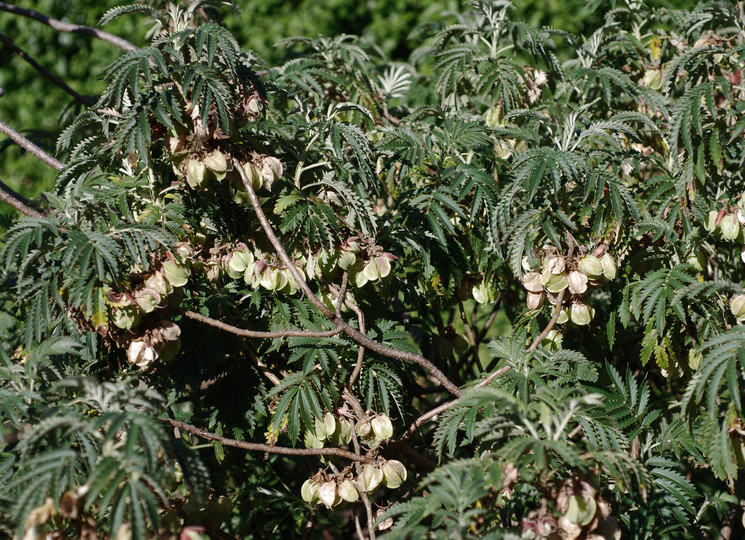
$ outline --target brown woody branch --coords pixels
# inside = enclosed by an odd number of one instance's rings
[[[42,218],[45,216],[28,205],[28,200],[13,190],[3,182],[0,182],[0,200],[4,201],[12,206],[22,213],[28,216],[38,218]]]
[[[69,23],[52,18],[32,9],[23,8],[10,4],[4,2],[0,2],[0,10],[30,18],[43,23],[60,32],[75,33],[96,38],[116,46],[128,52],[137,49],[134,45],[128,41],[120,37],[98,29],[88,26]]]
[[[307,449],[275,446],[259,443],[254,443],[227,438],[187,423],[167,418],[161,418],[160,421],[166,423],[204,439],[218,442],[226,446],[240,448],[246,450],[285,455],[312,456],[337,456],[357,462],[374,462],[371,458],[359,455],[340,448],[331,448]]]
[[[338,326],[333,329],[324,331],[296,330],[264,331],[255,331],[240,328],[189,310],[181,312],[186,317],[192,319],[207,325],[215,327],[238,336],[263,339],[270,339],[290,337],[299,337],[322,338],[333,337],[343,332],[342,326]]]
[[[20,146],[38,158],[47,165],[59,171],[64,168],[64,164],[43,150],[21,134],[4,122],[0,121],[0,132],[4,133]],[[3,5],[0,2],[0,7]]]
[[[414,363],[422,367],[443,385],[452,395],[459,396],[463,393],[454,383],[431,362],[420,355],[387,346],[374,341],[336,316],[312,291],[286,252],[283,246],[273,231],[272,227],[263,211],[258,197],[240,162],[233,157],[234,166],[238,170],[260,223],[270,242],[285,266],[291,273],[306,297],[323,315],[336,324],[341,326],[343,332],[364,347],[384,356]]]
[[[51,82],[59,87],[78,101],[88,107],[94,106],[95,102],[83,96],[69,86],[60,78],[39,64],[35,59],[22,49],[15,44],[10,38],[0,33],[0,41],[21,58],[27,62],[43,76]]]

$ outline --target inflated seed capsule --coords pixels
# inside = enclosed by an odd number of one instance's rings
[[[723,217],[720,222],[720,227],[722,234],[723,238],[729,240],[733,240],[737,238],[740,232],[740,225],[738,221],[736,216],[732,214],[728,214]]]
[[[348,479],[344,479],[338,486],[337,490],[340,497],[344,501],[352,503],[356,502],[359,498],[359,491],[356,484],[352,481]]]
[[[543,305],[545,298],[545,294],[542,292],[539,293],[527,292],[527,305],[528,309],[532,310],[539,309]]]
[[[736,295],[732,296],[729,303],[731,312],[738,320],[738,321],[745,320],[745,295],[741,294]]]
[[[204,158],[203,162],[206,167],[212,171],[216,179],[220,180],[224,179],[229,168],[229,163],[224,154],[218,150],[215,150]]]
[[[542,282],[542,276],[537,272],[529,272],[523,276],[522,283],[526,290],[532,293],[542,293],[544,289],[544,286]]]
[[[334,480],[330,480],[323,483],[318,487],[317,495],[321,502],[328,508],[330,508],[340,502],[340,497],[337,491],[337,484]]]
[[[602,266],[603,272],[603,276],[608,280],[612,280],[616,278],[617,272],[617,266],[616,262],[613,258],[609,253],[605,253],[600,260]]]
[[[550,278],[545,283],[546,290],[550,292],[555,294],[561,292],[569,286],[568,278],[566,274],[552,274],[551,275],[549,271]]]
[[[584,273],[577,271],[571,271],[568,276],[568,288],[571,294],[579,295],[583,294],[587,291],[588,277]]]
[[[196,189],[202,184],[205,178],[206,170],[205,164],[201,161],[194,159],[189,159],[186,164],[186,180],[191,187]]]
[[[367,463],[363,465],[362,475],[358,480],[359,487],[366,492],[373,492],[380,485],[383,480],[383,473],[375,464]]]
[[[383,481],[388,488],[395,489],[399,487],[407,478],[407,471],[401,462],[396,460],[388,460],[382,465]]]
[[[190,273],[189,268],[176,262],[171,260],[168,260],[163,263],[163,268],[162,268],[164,276],[171,286],[176,287],[182,287],[187,284]]]
[[[393,427],[390,418],[385,414],[380,414],[371,420],[371,426],[377,440],[382,441],[389,439],[393,436]]]
[[[712,233],[716,230],[717,226],[717,219],[720,211],[715,210],[711,210],[708,215],[704,227],[708,232]]]
[[[588,325],[592,319],[592,315],[589,307],[585,304],[581,302],[573,302],[570,308],[570,317],[572,322],[577,325],[580,326]]]
[[[578,270],[586,275],[589,279],[596,280],[602,277],[603,273],[603,267],[601,261],[593,255],[586,255],[579,260],[578,265]]]

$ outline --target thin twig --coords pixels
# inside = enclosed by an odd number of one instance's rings
[[[372,508],[367,492],[363,490],[360,490],[360,498],[361,498],[366,511],[369,540],[376,540],[374,529],[375,520],[373,515]],[[353,422],[352,427],[352,441],[355,454],[361,456],[361,448],[357,437],[356,426]],[[362,465],[360,461],[356,461],[355,466],[358,477],[362,477],[363,473]],[[358,401],[352,396],[356,403],[356,407],[361,409]],[[364,538],[361,534],[359,538]]]
[[[357,361],[347,384],[347,388],[351,389],[362,370],[365,352],[365,346],[360,345],[358,349]],[[365,319],[364,314],[360,308],[350,302],[347,302],[348,307],[356,313],[358,318],[358,326],[361,333],[366,333],[365,324]]]
[[[161,422],[166,423],[204,439],[218,442],[226,446],[239,448],[247,450],[286,455],[315,456],[335,456],[340,457],[357,462],[373,462],[372,458],[355,454],[349,451],[339,448],[327,448],[309,449],[274,446],[260,443],[254,443],[227,438],[207,431],[194,425],[172,419],[164,418],[159,418]]]
[[[90,99],[83,96],[69,86],[60,78],[42,66],[31,56],[19,47],[8,37],[0,33],[0,41],[17,54],[21,58],[27,62],[43,76],[73,97],[78,101],[88,107],[94,106],[95,102]]]
[[[539,335],[535,339],[527,349],[529,351],[535,350],[541,342],[548,334],[554,326],[562,310],[562,304],[566,289],[565,289],[560,292],[556,298],[556,303],[554,313],[547,325]]]
[[[342,333],[343,329],[338,325],[334,329],[323,331],[297,330],[263,331],[258,331],[243,329],[195,312],[186,310],[181,313],[186,317],[239,336],[252,338],[267,339],[271,339],[289,337],[302,337],[321,338],[332,337]]]
[[[293,276],[309,302],[315,306],[323,315],[336,324],[341,325],[343,332],[364,347],[384,356],[395,358],[414,363],[420,366],[436,379],[453,395],[460,396],[462,392],[449,378],[430,361],[419,355],[384,345],[370,339],[358,330],[338,318],[312,291],[303,277],[297,269],[274,232],[263,210],[259,199],[255,192],[251,183],[239,161],[233,157],[233,162],[241,177],[257,217],[267,237],[285,266]]]
[[[341,286],[339,291],[336,303],[335,308],[336,317],[341,319],[342,315],[341,312],[342,308],[345,303],[345,299],[348,285],[348,272],[345,270],[343,273]]]
[[[22,213],[28,216],[38,218],[44,218],[43,214],[28,206],[28,200],[13,190],[3,182],[0,182],[0,200],[4,201],[12,206]]]
[[[0,11],[4,11],[24,16],[36,20],[45,24],[58,31],[79,34],[97,38],[101,40],[109,43],[129,52],[138,49],[132,43],[120,37],[92,27],[64,22],[45,15],[35,10],[23,8],[10,4],[4,2],[0,2]]]
[[[0,132],[4,133],[20,146],[32,154],[51,167],[57,170],[64,168],[64,164],[43,150],[21,134],[4,122],[0,121]]]

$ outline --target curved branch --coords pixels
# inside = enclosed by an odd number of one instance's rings
[[[0,132],[4,133],[20,146],[38,158],[49,166],[59,171],[64,168],[64,164],[43,150],[21,134],[4,122],[0,121]],[[0,8],[2,4],[0,3]]]
[[[63,90],[85,106],[89,107],[93,106],[95,102],[83,96],[77,92],[68,85],[60,78],[42,66],[32,57],[18,46],[10,39],[6,36],[0,33],[0,41],[17,54],[21,58],[27,62],[43,76]]]
[[[228,438],[207,431],[191,424],[167,418],[158,418],[163,423],[169,424],[175,427],[193,434],[201,438],[218,442],[224,445],[252,451],[258,451],[268,453],[288,455],[313,456],[337,456],[357,462],[374,462],[371,458],[365,456],[361,456],[340,448],[331,448],[309,449],[273,446],[267,444],[246,442]]]
[[[43,214],[28,206],[28,200],[17,193],[4,183],[0,181],[0,200],[4,201],[12,206],[22,213],[28,216],[38,218],[44,218]]]
[[[258,197],[240,162],[233,157],[233,164],[238,171],[248,194],[252,205],[262,227],[270,242],[285,266],[290,272],[307,298],[323,315],[336,324],[341,326],[343,332],[364,347],[384,356],[395,358],[414,363],[422,367],[436,379],[452,394],[458,397],[463,393],[451,380],[430,361],[419,355],[393,348],[374,341],[336,316],[319,298],[315,296],[302,276],[297,269],[274,232],[262,208]]]
[[[58,31],[71,33],[75,33],[96,38],[116,46],[128,52],[137,49],[132,43],[120,37],[92,27],[64,22],[45,15],[35,10],[23,8],[10,4],[4,2],[0,2],[0,11],[4,11],[27,17],[43,23]]]
[[[319,338],[332,337],[342,333],[343,329],[340,325],[333,329],[325,331],[293,330],[267,331],[256,331],[243,329],[195,312],[187,310],[180,312],[186,317],[239,336],[252,338],[271,339],[289,337],[314,337]]]

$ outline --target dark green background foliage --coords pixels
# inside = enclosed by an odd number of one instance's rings
[[[31,198],[44,217],[22,216],[3,205],[0,306],[0,535],[32,539],[51,532],[62,538],[195,538],[352,537],[358,529],[394,538],[693,538],[742,535],[745,469],[745,296],[744,291],[745,31],[740,5],[657,1],[473,3],[430,1],[243,2],[238,11],[212,1],[193,15],[155,0],[126,7],[46,0],[27,4],[48,15],[95,27],[106,8],[105,29],[136,44],[131,52],[0,11],[1,31],[97,105],[81,107],[14,55],[2,54],[0,117],[66,164],[58,174],[3,139],[0,179]],[[369,496],[372,504],[334,499],[345,484],[348,498]]]

